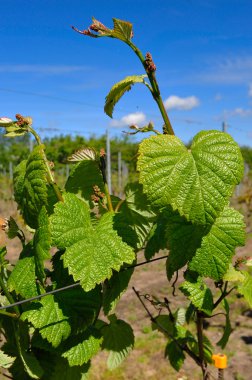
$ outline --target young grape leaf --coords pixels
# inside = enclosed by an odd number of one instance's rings
[[[34,248],[32,242],[29,242],[24,248],[21,254],[19,259],[16,264],[8,279],[8,284],[10,292],[11,291],[15,290],[16,293],[21,295],[24,298],[29,298],[38,295],[39,293],[38,285],[36,283],[35,262],[34,253],[35,255]]]
[[[180,289],[184,295],[188,297],[196,308],[210,315],[212,314],[213,304],[213,297],[211,291],[206,285],[201,277],[197,276],[199,277],[188,276],[186,281],[181,284]]]
[[[70,367],[85,364],[83,363],[88,363],[91,358],[99,351],[102,341],[102,337],[98,331],[93,329],[87,329],[85,333],[76,337],[71,338],[70,347],[64,350],[62,356],[68,360]]]
[[[243,160],[239,147],[229,135],[218,131],[211,130],[198,133],[194,138],[189,151],[177,137],[170,135],[163,135],[153,136],[145,140],[140,144],[138,162],[137,166],[140,173],[140,180],[148,197],[153,204],[159,207],[171,205],[174,210],[178,210],[180,214],[196,224],[212,224],[225,205],[229,196],[231,195],[235,185],[239,183],[243,175]]]
[[[180,348],[176,342],[172,341],[168,343],[165,350],[165,357],[169,357],[168,358],[172,367],[177,371],[179,371],[185,359],[185,356],[182,349]]]
[[[227,271],[223,277],[223,281],[236,282],[236,281],[241,282],[243,282],[245,279],[243,272],[234,268],[234,266],[230,263]]]
[[[112,32],[112,36],[126,42],[126,41],[130,41],[132,37],[132,25],[131,23],[126,21],[113,18],[114,28]]]
[[[157,220],[150,231],[148,240],[146,244],[144,252],[145,256],[146,259],[149,260],[157,253],[161,250],[167,249],[168,247],[168,243],[166,235],[166,225],[167,221],[166,218],[163,213],[161,213],[157,216]]]
[[[136,249],[140,250],[143,246],[145,241],[148,236],[153,225],[156,219],[156,215],[148,204],[147,198],[142,190],[142,186],[137,183],[133,183],[127,185],[125,189],[125,199],[121,206],[119,210],[115,215],[114,220],[114,227],[122,238],[124,242]]]
[[[129,76],[114,85],[111,89],[109,93],[106,97],[106,101],[105,103],[104,110],[107,115],[112,118],[114,108],[115,104],[119,101],[124,94],[126,92],[130,90],[132,86],[136,83],[144,83],[144,78],[148,77],[146,75],[137,75],[133,76]]]
[[[119,319],[118,320],[114,313],[113,315],[109,316],[110,324],[104,326],[101,330],[104,339],[102,344],[102,348],[106,350],[110,351],[109,356],[107,361],[107,365],[110,370],[114,369],[119,366],[122,362],[128,355],[133,348],[134,344],[134,336],[133,331],[130,325],[122,320]]]
[[[109,212],[102,216],[99,221],[92,225],[88,207],[83,201],[72,194],[67,193],[64,197],[64,203],[58,203],[55,207],[55,212],[51,217],[51,226],[53,243],[60,248],[67,248],[63,256],[64,264],[68,269],[70,274],[73,275],[74,280],[80,282],[84,290],[88,291],[112,276],[113,270],[118,271],[124,263],[131,264],[135,257],[133,250],[125,243],[121,239],[113,228],[113,220],[114,214]]]
[[[251,308],[252,306],[252,277],[248,272],[244,271],[242,272],[245,278],[243,283],[240,284],[237,289],[240,294],[242,294],[249,305]]]
[[[98,186],[103,193],[104,191],[104,185],[102,175],[97,162],[90,160],[85,160],[87,161],[82,161],[74,165],[72,169],[65,185],[66,191],[72,193],[76,194],[80,194],[83,199],[89,204],[92,209],[93,203],[91,197],[94,193],[93,186]]]
[[[189,264],[189,268],[193,271],[195,271],[204,277],[209,277],[217,281],[223,278],[229,266],[230,260],[234,253],[235,248],[245,244],[245,227],[242,214],[230,207],[226,206],[217,218],[208,233],[208,234],[203,237],[201,247],[198,248],[195,255]]]

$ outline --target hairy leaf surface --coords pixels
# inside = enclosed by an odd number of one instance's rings
[[[63,256],[64,264],[68,269],[70,274],[72,274],[75,281],[79,281],[86,292],[105,280],[110,278],[114,270],[119,271],[120,267],[125,263],[131,263],[135,257],[133,250],[126,244],[121,239],[113,228],[113,213],[107,213],[101,217],[98,223],[92,225],[87,205],[73,194],[66,194],[64,197],[64,203],[57,204],[55,208],[55,213],[51,218],[51,223],[53,243],[60,248],[67,248]]]
[[[144,78],[148,77],[146,75],[137,75],[133,76],[129,76],[114,85],[111,89],[109,93],[106,97],[106,100],[104,108],[105,113],[109,116],[112,117],[115,104],[119,101],[124,94],[126,92],[130,90],[132,86],[136,83],[144,83]]]
[[[171,205],[174,210],[178,210],[181,215],[186,217],[190,221],[200,224],[212,224],[215,219],[226,204],[227,198],[231,195],[235,185],[239,183],[243,174],[243,160],[239,148],[230,135],[217,131],[211,130],[198,133],[194,138],[190,150],[175,136],[165,135],[152,136],[141,143],[139,148],[138,169],[140,172],[140,181],[143,185],[148,197],[155,206],[162,207]]]
[[[189,264],[189,268],[204,277],[209,277],[217,281],[222,279],[228,268],[236,247],[241,246],[245,244],[245,228],[242,215],[237,211],[230,207],[226,206],[215,221],[208,234],[203,237],[201,247],[197,250],[195,255]]]
[[[114,18],[113,19],[114,26],[113,33],[113,37],[117,38],[123,41],[130,41],[130,40],[132,36],[132,24],[129,22],[122,20]]]
[[[31,310],[26,311],[21,315],[22,320],[28,320],[34,327],[39,329],[41,336],[46,339],[51,343],[53,347],[57,347],[61,342],[61,341],[66,339],[71,333],[71,328],[68,320],[68,316],[64,314],[62,310],[58,304],[55,300],[53,295],[49,295],[42,298],[40,302],[34,303],[31,306]]]

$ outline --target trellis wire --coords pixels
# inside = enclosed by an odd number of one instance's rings
[[[76,282],[76,283],[53,290],[24,300],[18,301],[14,303],[7,305],[2,306],[1,305],[0,310],[4,310],[13,307],[18,306],[22,304],[28,303],[32,301],[34,301],[46,296],[50,295],[73,288],[79,286],[80,286],[80,281]],[[120,270],[119,272],[121,272],[143,265],[156,261],[169,257],[166,255],[151,260],[142,262],[134,265],[125,267]]]

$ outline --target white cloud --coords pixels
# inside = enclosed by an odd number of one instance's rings
[[[135,112],[137,113],[131,113],[122,117],[121,119],[113,119],[110,123],[111,126],[116,127],[124,127],[132,125],[136,125],[140,126],[144,124],[146,121],[146,116],[144,113],[140,112]]]
[[[224,111],[225,117],[231,117],[235,116],[244,117],[248,117],[252,115],[252,109],[245,109],[241,107],[238,107],[232,110],[228,110]]]
[[[226,59],[221,61],[215,62],[209,70],[205,69],[203,73],[195,76],[202,81],[207,83],[230,84],[246,84],[252,81],[252,56],[245,56],[243,57],[239,57]]]
[[[178,110],[190,110],[198,106],[199,104],[200,103],[198,98],[194,96],[187,97],[183,98],[173,95],[171,96],[170,96],[164,101],[164,105],[167,110],[177,109]]]
[[[25,73],[46,74],[62,74],[89,70],[90,69],[86,66],[68,65],[49,65],[29,64],[22,64],[18,65],[0,65],[0,72],[3,73]]]

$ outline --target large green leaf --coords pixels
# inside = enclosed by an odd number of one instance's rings
[[[19,259],[9,277],[8,282],[9,290],[11,291],[15,290],[15,292],[25,298],[29,298],[35,296],[39,294],[38,290],[38,286],[36,283],[36,272],[35,267],[34,248],[32,242],[31,242],[26,245],[21,254]]]
[[[217,281],[222,279],[228,268],[236,247],[241,246],[245,244],[245,227],[242,214],[230,207],[226,206],[215,221],[208,234],[203,237],[201,247],[198,248],[195,255],[189,264],[189,268],[204,277],[209,277]]]
[[[53,347],[57,347],[61,342],[61,341],[66,339],[71,333],[71,328],[68,320],[68,316],[64,314],[64,313],[55,300],[53,295],[49,295],[42,298],[40,302],[33,303],[30,307],[30,310],[25,311],[21,316],[22,320],[28,320],[34,327],[39,329],[41,335],[51,343]]]
[[[20,354],[21,360],[24,366],[24,368],[29,377],[33,379],[41,379],[41,378],[43,374],[43,370],[41,367],[39,362],[33,353],[21,350]]]
[[[37,219],[39,213],[42,206],[47,204],[47,177],[46,179],[47,172],[43,154],[43,146],[39,145],[32,151],[26,163],[22,162],[17,168],[14,173],[14,192],[15,198],[21,209],[25,221],[30,227],[35,228],[38,226]]]
[[[62,356],[67,359],[70,366],[74,366],[81,365],[85,363],[88,363],[91,358],[99,351],[102,341],[102,337],[99,332],[93,329],[89,329],[83,334],[72,339],[71,340],[71,346],[64,350]]]
[[[134,344],[134,335],[131,326],[122,320],[119,319],[114,315],[109,316],[110,324],[104,326],[101,330],[104,339],[102,344],[102,348],[106,350],[110,351],[107,363],[108,368],[112,370],[120,365],[121,363],[128,355],[133,348]]]
[[[190,275],[191,276],[187,276],[187,280],[181,284],[180,289],[191,301],[192,303],[197,309],[202,311],[210,315],[211,315],[213,307],[213,297],[211,291],[206,285],[201,277],[194,276]]]
[[[174,210],[178,210],[180,214],[193,222],[201,224],[212,224],[215,219],[223,208],[227,201],[227,198],[231,195],[235,185],[239,183],[243,174],[243,160],[239,147],[229,135],[218,131],[211,130],[198,133],[194,138],[190,149],[188,150],[178,137],[167,135],[163,135],[153,136],[143,141],[140,145],[138,163],[138,169],[140,172],[140,181],[143,185],[148,197],[154,205],[160,207],[171,205]]]
[[[80,194],[85,201],[89,203],[92,208],[93,204],[91,197],[94,193],[93,186],[98,186],[101,190],[101,192],[104,192],[104,185],[102,175],[97,161],[89,160],[84,160],[74,165],[71,171],[65,186],[66,191],[76,194]]]
[[[68,269],[70,274],[72,274],[75,281],[79,281],[86,292],[105,280],[110,278],[114,270],[119,271],[120,267],[125,263],[131,263],[135,257],[133,250],[125,243],[121,239],[113,228],[113,220],[114,214],[109,212],[102,216],[99,221],[93,226],[91,222],[88,206],[81,200],[72,194],[65,194],[64,199],[64,203],[58,203],[55,207],[55,213],[51,217],[51,224],[53,243],[60,248],[67,248],[63,256],[64,264]]]
[[[156,219],[156,215],[148,204],[147,198],[142,189],[142,185],[137,183],[133,183],[126,186],[125,191],[125,199],[120,208],[118,213],[115,214],[114,221],[114,227],[125,242],[131,246],[136,249],[140,249],[143,247],[144,243],[150,232],[154,222]]]
[[[148,75],[136,75],[134,76],[129,76],[114,85],[111,89],[109,93],[106,97],[106,100],[104,108],[105,113],[109,116],[112,117],[115,104],[119,101],[124,94],[126,92],[130,90],[132,86],[136,83],[144,83],[144,79]]]

